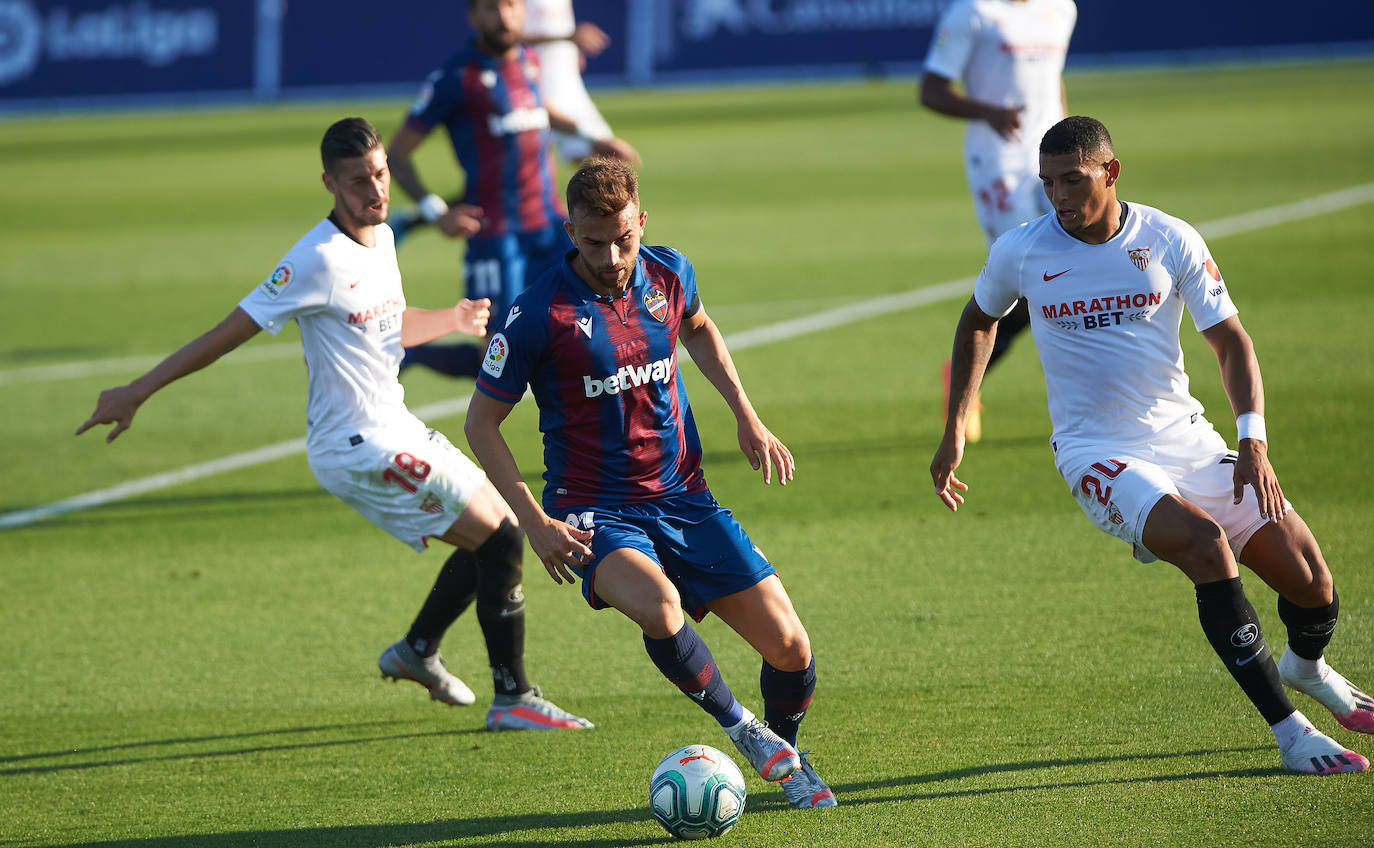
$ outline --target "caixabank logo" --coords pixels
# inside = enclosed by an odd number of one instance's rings
[[[214,53],[219,43],[219,18],[215,9],[202,7],[156,8],[145,2],[114,4],[102,8],[76,7],[44,3],[42,11],[30,0],[0,0],[0,87],[30,78],[44,62],[59,63],[105,60],[134,60],[153,67],[165,67],[183,58]]]

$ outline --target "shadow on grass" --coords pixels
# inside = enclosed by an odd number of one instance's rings
[[[188,737],[116,744],[100,747],[19,755],[0,758],[0,763],[26,762],[31,764],[0,768],[0,778],[13,776],[207,758],[228,757],[274,751],[325,748],[383,742],[485,733],[484,729],[477,728],[400,733],[304,742],[280,742],[214,750],[200,750],[173,754],[92,760],[91,755],[107,752],[155,748],[192,744],[332,731],[372,728],[405,723],[399,720],[292,728],[221,735]],[[38,763],[34,761],[73,757],[88,758],[77,762]]]
[[[634,824],[652,821],[647,806],[633,809],[599,810],[571,813],[497,815],[422,823],[342,826],[71,843],[63,848],[282,848],[310,846],[348,846],[352,848],[390,848],[440,842],[452,844],[531,831],[552,832],[480,844],[491,846],[556,846],[560,848],[625,848],[642,845],[663,845],[677,842],[666,834],[645,840],[624,838],[568,839],[567,829],[601,825]],[[1288,774],[1277,768],[1196,771],[1125,778],[1086,779],[1013,786],[956,788],[933,791],[898,791],[879,796],[854,797],[855,793],[915,787],[984,776],[1110,763],[1178,759],[1268,750],[1263,746],[1222,749],[1043,760],[974,766],[922,775],[898,776],[879,780],[833,785],[844,807],[1043,790],[1090,788],[1096,786],[1193,780],[1219,777],[1242,778]],[[770,793],[768,797],[750,799],[749,810],[754,813],[781,812],[789,809],[779,793]]]
[[[843,805],[854,806],[901,801],[929,800],[958,797],[971,797],[1038,790],[1183,781],[1219,777],[1239,778],[1296,775],[1279,767],[1198,771],[1174,774],[1158,774],[1139,777],[1094,779],[996,787],[976,787],[925,792],[913,792],[855,798],[847,797],[847,793],[918,786],[981,776],[1119,762],[1140,762],[1181,758],[1206,757],[1271,750],[1273,746],[1242,747],[1144,754],[1124,754],[1107,756],[1044,760],[974,766],[929,774],[889,778],[880,780],[831,785]],[[780,796],[755,801],[751,799],[749,809],[756,811],[787,808]]]

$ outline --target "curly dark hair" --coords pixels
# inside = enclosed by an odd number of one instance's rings
[[[1070,116],[1058,122],[1045,133],[1040,143],[1039,155],[1054,156],[1076,153],[1083,160],[1097,160],[1108,161],[1115,158],[1114,146],[1109,132],[1101,122],[1093,118],[1084,116]]]

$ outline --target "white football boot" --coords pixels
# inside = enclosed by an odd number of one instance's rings
[[[1374,698],[1357,688],[1327,664],[1324,659],[1317,660],[1315,664],[1297,657],[1289,647],[1277,664],[1282,682],[1287,686],[1310,696],[1327,708],[1344,728],[1364,734],[1374,733]]]
[[[388,647],[379,658],[378,665],[383,677],[391,680],[406,679],[416,682],[428,689],[431,699],[451,705],[472,705],[475,701],[475,694],[465,683],[448,671],[439,652],[429,657],[420,657],[404,639]]]

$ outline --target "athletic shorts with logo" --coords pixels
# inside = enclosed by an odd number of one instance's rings
[[[990,243],[1003,233],[1052,210],[1039,177],[1038,150],[1035,146],[1004,145],[996,148],[982,148],[965,151],[966,176],[979,224]]]
[[[1146,564],[1159,559],[1144,546],[1142,536],[1150,511],[1166,495],[1177,495],[1205,512],[1223,528],[1233,553],[1237,558],[1253,534],[1268,521],[1260,513],[1253,486],[1245,485],[1241,504],[1234,504],[1234,471],[1237,453],[1229,450],[1223,438],[1208,425],[1178,440],[1166,441],[1141,449],[1125,450],[1109,447],[1073,449],[1074,458],[1060,464],[1060,470],[1081,508],[1100,530],[1132,544],[1135,558]]]
[[[699,622],[707,615],[706,605],[717,599],[750,588],[776,572],[773,567],[728,510],[719,504],[709,490],[649,502],[575,508],[562,517],[569,525],[595,532],[592,539],[593,561],[579,569],[584,597],[594,610],[608,606],[595,592],[597,566],[609,553],[626,548],[638,550],[657,563],[679,592],[682,608]]]
[[[417,551],[426,550],[428,538],[444,534],[464,510],[486,479],[483,471],[436,430],[430,429],[414,417],[398,424],[340,440],[339,448],[313,451],[308,458],[312,471],[323,487],[378,526]]]

